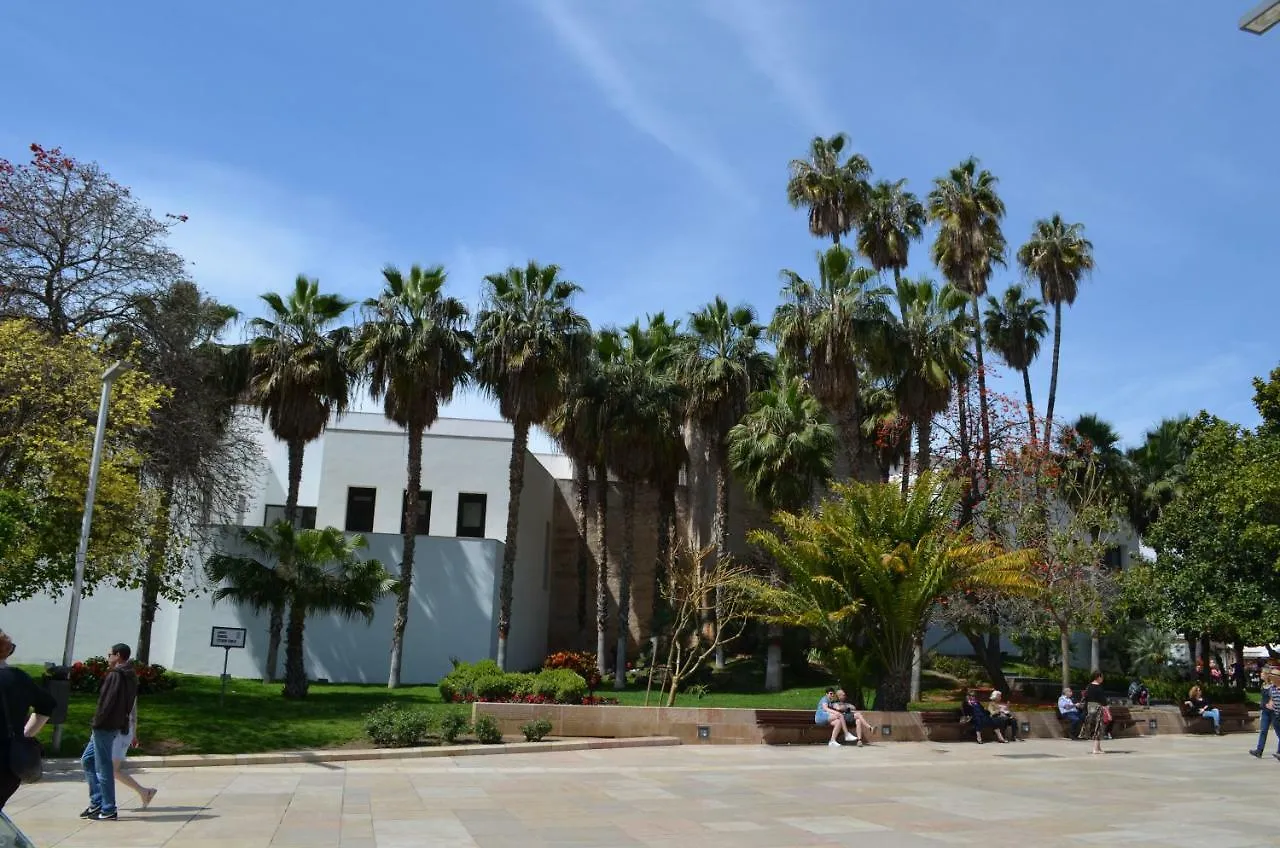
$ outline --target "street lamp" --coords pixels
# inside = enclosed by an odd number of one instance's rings
[[[92,451],[88,485],[86,495],[79,541],[75,556],[75,567],[62,662],[64,668],[69,667],[73,660],[74,644],[81,598],[97,483],[99,475],[112,386],[117,378],[130,368],[130,363],[118,360],[104,372],[101,378],[102,388]],[[61,724],[54,729],[53,747],[55,751],[59,748],[61,739]]]
[[[1241,30],[1258,35],[1262,35],[1270,29],[1280,23],[1280,0],[1265,0],[1255,7],[1240,20],[1239,26]]]

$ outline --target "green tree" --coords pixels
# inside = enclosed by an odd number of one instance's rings
[[[1050,384],[1045,421],[1045,441],[1052,443],[1054,436],[1052,431],[1059,367],[1062,315],[1062,304],[1072,305],[1076,299],[1080,281],[1094,269],[1093,244],[1084,237],[1084,225],[1079,223],[1068,224],[1056,213],[1050,218],[1037,221],[1029,240],[1019,248],[1017,258],[1026,275],[1040,281],[1042,300],[1054,307],[1054,337]]]
[[[932,258],[948,282],[955,288],[969,296],[972,304],[972,322],[970,326],[973,336],[979,399],[979,431],[982,444],[984,476],[989,480],[993,466],[989,405],[986,385],[982,325],[978,299],[985,295],[995,265],[1003,265],[1006,246],[1000,223],[1005,213],[1005,207],[997,192],[998,179],[985,169],[979,169],[978,161],[971,157],[950,171],[947,177],[936,179],[927,201],[929,217],[940,226],[932,250]]]
[[[836,478],[870,480],[878,479],[862,433],[861,385],[869,376],[868,362],[882,343],[889,316],[886,287],[868,287],[875,274],[869,269],[855,266],[851,252],[838,245],[818,255],[818,281],[809,281],[790,269],[782,271],[784,302],[776,308],[769,330],[785,370],[804,377],[813,393],[833,417],[845,468],[836,468]]]
[[[286,520],[271,527],[250,528],[243,533],[243,544],[254,552],[253,556],[214,555],[205,563],[208,579],[221,587],[214,592],[214,601],[230,600],[259,612],[288,604],[284,697],[305,698],[309,687],[304,660],[304,634],[307,618],[322,614],[336,614],[347,619],[361,618],[372,624],[377,601],[396,589],[396,583],[379,560],[362,560],[357,554],[367,546],[363,536],[347,537],[333,526],[319,530],[298,530]]]
[[[866,181],[872,169],[864,156],[852,152],[841,160],[850,139],[845,134],[839,133],[829,138],[816,137],[811,141],[809,159],[794,159],[789,166],[790,177],[787,186],[788,201],[793,208],[807,208],[810,233],[819,238],[831,238],[834,244],[839,245],[840,239],[852,229],[865,210],[869,189]]]
[[[350,342],[350,328],[333,326],[353,304],[339,296],[320,293],[318,281],[299,275],[287,298],[273,292],[261,295],[270,312],[269,316],[251,320],[249,397],[275,436],[286,444],[288,453],[288,481],[284,519],[296,527],[298,498],[305,446],[320,437],[332,415],[347,410],[353,378],[347,355]],[[271,609],[265,681],[276,676],[279,645],[284,624],[284,607],[278,606]]]
[[[906,180],[899,180],[895,182],[879,181],[868,192],[866,204],[859,222],[857,241],[859,251],[865,256],[878,273],[890,268],[897,282],[908,265],[910,245],[921,238],[926,220],[926,211],[916,196],[904,188]]]
[[[1024,289],[1019,285],[1011,285],[1005,291],[1001,300],[989,295],[983,324],[987,339],[992,348],[1008,366],[1021,374],[1023,381],[1030,438],[1033,446],[1037,438],[1037,426],[1029,368],[1039,355],[1042,338],[1048,333],[1045,310],[1038,299],[1024,296]]]
[[[1185,415],[1164,419],[1154,428],[1147,431],[1142,444],[1128,451],[1128,458],[1133,468],[1135,478],[1134,495],[1130,505],[1129,519],[1136,532],[1144,537],[1163,510],[1180,492],[1191,450],[1190,430],[1191,417]]]
[[[437,420],[441,403],[449,403],[456,390],[470,381],[471,365],[469,355],[475,340],[469,328],[469,313],[463,301],[445,294],[446,274],[442,266],[426,268],[414,265],[407,276],[391,265],[383,270],[385,286],[379,296],[365,301],[366,320],[360,327],[351,351],[352,366],[368,379],[373,400],[383,402],[385,416],[405,429],[408,435],[407,482],[402,520],[403,552],[393,628],[388,688],[396,688],[400,684],[404,639],[407,623],[418,528],[419,498],[422,485],[422,446],[425,431]]]
[[[774,520],[781,530],[756,530],[750,537],[779,563],[790,579],[786,587],[759,582],[753,587],[758,608],[768,620],[808,628],[832,667],[848,667],[848,658],[864,650],[871,652],[884,673],[875,705],[880,710],[903,710],[908,704],[913,650],[939,600],[957,590],[994,589],[1009,593],[1034,592],[1025,551],[1004,552],[991,543],[974,539],[968,528],[955,529],[954,520],[959,494],[954,484],[925,473],[903,499],[896,485],[839,485],[819,509],[797,513],[776,512]]]
[[[514,426],[509,476],[509,499],[502,574],[499,595],[498,664],[505,668],[512,610],[512,599],[525,459],[530,426],[547,423],[561,404],[568,374],[574,371],[588,352],[592,334],[587,319],[574,309],[572,302],[581,287],[560,277],[558,266],[529,262],[526,268],[512,266],[506,272],[485,277],[482,306],[476,317],[474,358],[478,385],[497,401],[501,415]]]

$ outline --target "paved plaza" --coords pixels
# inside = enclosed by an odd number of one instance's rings
[[[1235,734],[1224,738],[1176,736],[1111,741],[1107,756],[1090,756],[1088,744],[1046,739],[1007,745],[901,743],[835,750],[824,746],[694,746],[302,765],[151,770],[141,780],[161,788],[152,810],[135,813],[136,795],[122,794],[122,819],[115,823],[83,823],[75,817],[85,804],[84,784],[70,773],[21,789],[6,809],[40,848],[94,846],[189,848],[293,846],[312,848],[404,848],[408,846],[734,846],[738,848],[805,846],[1072,846],[1103,845],[1236,848],[1280,845],[1280,821],[1275,808],[1280,765],[1269,756],[1259,762],[1245,754],[1253,737]]]

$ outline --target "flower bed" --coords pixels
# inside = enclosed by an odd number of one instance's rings
[[[111,666],[105,657],[91,657],[73,664],[69,671],[70,688],[74,692],[95,694],[100,690],[102,681]],[[134,662],[133,667],[138,679],[138,694],[151,694],[173,690],[177,684],[175,676],[160,664],[146,664]]]

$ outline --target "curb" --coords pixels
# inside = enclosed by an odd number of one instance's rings
[[[537,742],[514,742],[497,745],[472,744],[445,746],[343,750],[323,750],[269,753],[154,756],[127,757],[126,763],[131,767],[156,769],[264,765],[286,765],[403,759],[423,759],[489,755],[677,746],[682,743],[676,737],[636,737],[627,738],[560,740]],[[79,771],[81,767],[79,759],[58,758],[44,760],[46,771],[53,773]]]

